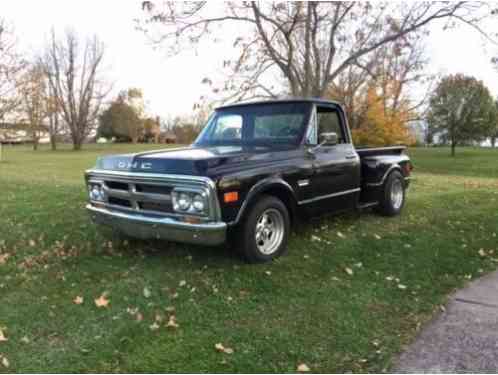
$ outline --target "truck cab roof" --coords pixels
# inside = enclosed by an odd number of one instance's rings
[[[330,104],[338,106],[342,106],[341,102],[319,98],[288,98],[284,99],[277,99],[269,100],[251,101],[234,103],[220,106],[215,109],[226,109],[239,107],[246,106],[266,104],[293,103],[309,103],[330,105]]]

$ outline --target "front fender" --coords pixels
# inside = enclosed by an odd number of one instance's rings
[[[237,214],[236,219],[227,224],[234,225],[238,224],[246,212],[249,206],[254,202],[258,195],[268,192],[273,192],[278,194],[282,194],[285,196],[279,198],[284,198],[286,206],[290,205],[289,210],[291,210],[291,215],[293,215],[297,205],[297,199],[295,191],[289,183],[279,177],[269,177],[259,181],[250,188]]]

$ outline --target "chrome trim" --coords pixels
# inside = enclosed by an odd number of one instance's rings
[[[304,180],[299,180],[297,181],[297,185],[300,187],[304,187],[309,185],[310,183],[309,179],[302,179]]]
[[[402,150],[406,150],[407,148],[408,147],[404,145],[400,145],[398,146],[392,146],[382,147],[378,147],[368,148],[370,147],[362,148],[356,148],[356,151],[359,152],[366,151],[364,152],[375,151],[387,151]]]
[[[392,165],[384,174],[380,182],[372,183],[366,183],[366,186],[375,187],[382,186],[384,183],[388,175],[394,170],[401,170],[400,166],[396,164],[397,165]]]
[[[155,218],[142,215],[136,212],[131,214],[97,207],[87,203],[86,208],[94,222],[109,226],[130,236],[145,239],[159,239],[187,243],[205,245],[218,245],[226,242],[226,236],[227,224],[223,222],[217,222],[201,223],[195,224],[182,222],[168,217]]]
[[[129,197],[126,198],[122,195],[123,199],[135,200],[143,198],[142,192],[137,192],[133,190],[134,183],[149,184],[157,184],[170,186],[174,188],[195,188],[206,191],[208,198],[209,218],[213,221],[221,221],[221,211],[216,191],[216,186],[213,180],[207,177],[201,176],[180,175],[172,174],[142,173],[94,169],[90,169],[86,171],[85,176],[87,181],[102,181],[109,179],[114,181],[127,183],[133,189],[126,191],[122,190],[120,194],[125,194]],[[172,216],[176,216],[181,213],[174,212],[170,213],[158,212],[154,212],[155,215]],[[165,194],[161,196],[161,202],[168,202],[168,197],[170,201],[172,197]],[[154,193],[145,193],[151,200],[155,197]],[[139,210],[146,214],[146,210]],[[114,194],[117,189],[112,189]]]
[[[298,202],[299,205],[311,203],[317,201],[324,199],[340,196],[353,193],[358,192],[362,189],[359,188],[354,188],[356,189],[351,189],[343,191],[325,195],[320,196],[304,200]]]

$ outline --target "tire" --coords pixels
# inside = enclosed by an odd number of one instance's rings
[[[393,171],[388,176],[384,184],[380,193],[379,204],[376,211],[385,216],[394,216],[399,215],[405,203],[405,197],[406,199],[404,178],[399,171]]]
[[[274,196],[264,195],[258,197],[257,203],[253,205],[241,224],[238,231],[239,235],[237,250],[245,259],[249,263],[261,263],[270,261],[280,256],[286,252],[290,228],[290,219],[288,211],[283,202]]]

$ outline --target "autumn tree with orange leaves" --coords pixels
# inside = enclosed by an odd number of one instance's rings
[[[397,82],[392,81],[385,84],[382,88],[377,84],[373,84],[366,89],[365,100],[366,109],[364,118],[357,128],[352,129],[353,142],[357,145],[380,146],[398,144],[413,144],[415,140],[408,130],[407,125],[408,121],[413,117],[413,113],[409,108],[409,104],[406,102],[395,103],[393,94],[396,90]]]

